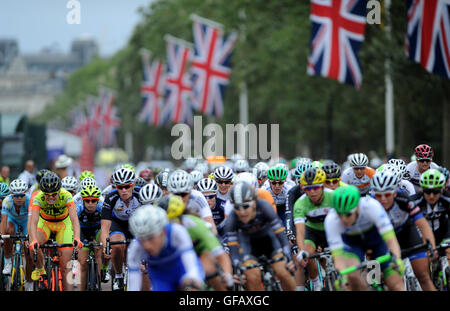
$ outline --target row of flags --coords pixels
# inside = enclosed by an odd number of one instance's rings
[[[116,133],[121,123],[120,119],[117,115],[117,108],[114,104],[115,96],[113,91],[105,88],[100,88],[98,97],[92,96],[88,96],[84,102],[83,102],[74,109],[71,114],[72,120],[72,128],[68,131],[76,136],[87,137],[94,147],[101,148],[115,146],[116,144]]]
[[[311,75],[318,75],[352,85],[359,90],[362,83],[361,66],[358,55],[364,40],[367,9],[367,0],[311,0],[310,14],[311,24],[311,31],[310,54],[308,59],[307,72]],[[407,0],[408,17],[407,32],[405,43],[405,51],[408,58],[418,63],[429,72],[450,79],[450,0]]]
[[[226,87],[229,83],[231,68],[230,60],[233,48],[237,40],[237,34],[233,32],[225,38],[222,25],[213,21],[193,14],[191,18],[193,22],[193,43],[168,35],[164,36],[166,43],[166,63],[158,59],[151,61],[149,51],[143,50],[143,80],[141,88],[142,106],[139,116],[139,120],[154,126],[160,126],[168,122],[192,124],[194,109],[206,115],[222,118],[224,111],[224,94]]]

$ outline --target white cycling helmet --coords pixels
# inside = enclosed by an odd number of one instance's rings
[[[85,177],[80,183],[81,188],[82,188],[89,186],[97,186],[97,184],[96,180],[90,177]]]
[[[188,170],[193,170],[197,164],[197,159],[192,157],[190,157],[185,160],[182,166],[183,169]]]
[[[78,192],[79,186],[80,185],[77,178],[76,178],[72,176],[65,176],[61,181],[61,186],[65,189],[72,192]]]
[[[203,193],[207,193],[212,192],[217,193],[218,191],[218,186],[214,179],[207,178],[203,178],[197,183],[198,191],[202,192]]]
[[[12,194],[25,194],[25,193],[28,189],[28,183],[21,179],[16,179],[12,181],[9,186],[10,192]]]
[[[170,174],[168,180],[167,188],[169,192],[175,193],[185,193],[190,192],[193,186],[193,182],[192,177],[189,173],[183,170],[176,170]]]
[[[233,177],[233,171],[230,167],[226,166],[219,166],[221,167],[217,167],[214,171],[214,178],[216,179],[220,179],[231,180]]]
[[[139,201],[143,204],[150,204],[158,200],[162,197],[163,192],[162,191],[157,185],[153,184],[146,184],[140,189],[139,194]]]
[[[191,177],[192,175],[193,185],[196,185],[203,177],[203,173],[197,170],[194,170],[190,172]]]
[[[386,169],[380,172],[376,172],[373,176],[370,182],[371,188],[372,191],[376,192],[380,192],[393,191],[397,189],[399,184],[399,175],[395,173],[395,172],[388,169]]]
[[[254,173],[255,173],[257,178],[260,179],[267,177],[267,173],[269,169],[270,168],[268,164],[264,162],[259,162],[255,164],[254,169]]]
[[[244,159],[238,159],[234,164],[234,171],[237,172],[248,172],[250,168],[249,165],[248,161]]]
[[[243,172],[238,174],[237,174],[233,182],[233,183],[237,183],[241,181],[244,181],[256,188],[258,187],[258,183],[257,178],[251,173],[247,172]]]
[[[150,205],[144,205],[136,209],[132,214],[129,219],[129,227],[130,231],[136,238],[141,239],[150,238],[155,236],[161,233],[166,225],[169,223],[169,218],[168,220],[167,213],[161,208],[156,206]]]
[[[117,185],[121,185],[135,183],[136,179],[135,173],[129,168],[124,168],[122,167],[117,170],[113,173],[112,178],[113,184]]]
[[[366,155],[362,153],[355,153],[350,156],[350,166],[353,167],[364,167],[368,166],[369,162],[367,155]]]
[[[405,177],[406,169],[406,164],[404,160],[400,159],[390,159],[387,163],[396,166],[398,168],[402,175],[402,179],[403,178]]]

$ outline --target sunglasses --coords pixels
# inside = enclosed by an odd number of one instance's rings
[[[93,199],[87,198],[83,198],[83,200],[84,202],[89,204],[92,203],[96,203],[100,200],[97,198]]]
[[[175,195],[182,197],[184,197],[190,194],[188,193],[190,192],[184,192],[180,193],[175,193]]]
[[[229,184],[232,182],[229,180],[216,180],[216,183],[221,184]]]
[[[212,199],[216,197],[216,194],[213,194],[209,195],[204,195],[206,199]]]
[[[16,198],[21,198],[25,197],[25,194],[14,194],[13,197]]]
[[[431,159],[418,159],[419,162],[423,163],[427,162],[431,162]]]
[[[284,183],[284,181],[271,181],[269,182],[273,185],[283,185]]]
[[[366,169],[366,167],[353,167],[353,169],[358,170],[360,170],[361,171]]]
[[[329,185],[332,185],[330,184],[334,185],[338,184],[340,182],[340,178],[336,178],[334,179],[329,179],[325,180],[325,183]]]
[[[356,209],[355,209],[351,211],[346,213],[342,213],[338,214],[341,218],[342,217],[348,218],[352,216],[356,211]]]
[[[376,200],[377,199],[381,199],[383,196],[388,199],[392,196],[393,196],[394,192],[384,192],[380,193],[375,193]]]
[[[58,192],[53,192],[55,193],[45,193],[43,194],[47,197],[56,197],[58,194]]]
[[[430,194],[433,193],[435,195],[439,194],[441,191],[441,189],[429,189],[425,188],[424,190],[423,188],[423,192],[426,194]]]
[[[322,187],[320,185],[316,185],[314,186],[305,186],[303,189],[307,192],[312,191],[316,191]]]
[[[132,184],[127,184],[129,185],[116,185],[116,188],[119,190],[127,190],[131,188]]]
[[[234,209],[239,210],[245,210],[252,206],[253,202],[247,202],[249,203],[238,204],[234,204]]]

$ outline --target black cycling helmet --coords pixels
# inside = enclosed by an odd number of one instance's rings
[[[36,179],[39,184],[41,179],[46,173],[51,172],[48,169],[42,169],[38,171],[36,175]]]
[[[326,178],[329,179],[339,178],[341,175],[341,169],[339,165],[333,161],[327,161],[323,164],[322,169],[326,174]]]
[[[168,179],[170,172],[170,170],[165,169],[158,174],[155,179],[156,184],[161,188],[167,188],[168,183]]]
[[[234,185],[230,191],[230,201],[236,206],[248,205],[251,202],[256,199],[257,195],[256,194],[256,189],[251,185],[247,182],[243,181],[239,181]]]
[[[40,183],[40,189],[45,193],[53,193],[59,191],[61,188],[61,180],[59,176],[56,173],[52,172],[48,172],[41,178]]]

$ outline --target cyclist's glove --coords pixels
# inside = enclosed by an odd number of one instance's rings
[[[297,257],[297,261],[299,262],[303,260],[305,260],[309,257],[309,253],[306,251],[302,250],[298,253]]]
[[[33,240],[29,245],[29,249],[31,253],[32,252],[36,249],[36,250],[39,248],[39,244],[37,240]]]
[[[78,246],[80,249],[83,248],[83,244],[79,238],[75,238],[73,241],[73,246],[76,247]]]

